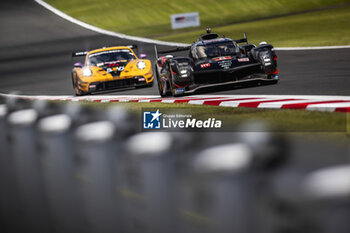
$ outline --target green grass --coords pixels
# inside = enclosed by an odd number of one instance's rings
[[[268,123],[274,131],[283,132],[288,132],[305,133],[310,132],[325,133],[336,132],[345,135],[347,123],[346,114],[342,113],[335,113],[312,111],[286,109],[282,110],[247,108],[238,108],[224,107],[205,105],[174,104],[158,103],[137,103],[133,102],[121,103],[99,103],[83,102],[84,104],[100,108],[106,108],[112,106],[118,106],[123,107],[139,115],[140,117],[144,109],[153,109],[155,110],[160,109],[166,112],[181,113],[191,114],[195,118],[204,120],[210,118],[214,118],[218,120],[222,120],[225,125],[232,129],[239,127],[243,123],[249,121],[263,121]]]
[[[175,1],[161,0],[149,0],[145,1],[135,0],[106,0],[102,1],[94,0],[46,0],[57,8],[78,19],[102,28],[131,35],[147,37],[170,41],[176,41],[189,43],[197,39],[198,35],[204,32],[204,28],[211,27],[216,31],[229,37],[240,38],[243,31],[247,32],[252,42],[256,43],[260,40],[266,40],[277,46],[329,45],[350,44],[350,31],[348,24],[350,17],[350,7],[324,10],[317,12],[291,16],[287,16],[269,20],[261,20],[267,17],[292,13],[323,7],[332,6],[343,3],[350,3],[350,0],[309,0],[305,1],[285,0],[223,0],[219,1],[209,0],[179,0]],[[198,11],[199,12],[202,27],[198,28],[191,28],[172,31],[170,23],[170,14]],[[248,20],[257,20],[249,23],[240,23]]]
[[[349,24],[350,20],[350,6],[346,7],[298,15],[247,23],[237,24],[215,28],[215,32],[226,35],[225,36],[238,39],[242,37],[242,31],[247,33],[249,42],[257,44],[263,40],[277,47],[300,46],[318,46],[341,45],[345,45],[350,44],[350,28]],[[203,33],[203,30],[195,30],[190,32],[170,35],[156,38],[162,40],[169,41],[188,42],[196,40],[199,34]]]

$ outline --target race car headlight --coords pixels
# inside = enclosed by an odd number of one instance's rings
[[[84,68],[83,71],[83,75],[86,77],[90,77],[92,75],[92,71],[88,68]]]
[[[188,77],[188,73],[187,70],[182,70],[180,71],[181,77],[184,77],[182,78]]]
[[[141,61],[140,60],[137,64],[138,69],[140,69],[141,70],[146,68],[146,66],[145,62]]]

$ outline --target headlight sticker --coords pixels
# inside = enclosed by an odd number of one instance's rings
[[[83,75],[86,77],[90,77],[92,75],[92,71],[87,67],[83,69]]]

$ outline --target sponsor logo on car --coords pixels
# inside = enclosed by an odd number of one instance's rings
[[[210,67],[210,63],[203,63],[205,64],[201,64],[201,68],[205,68]]]
[[[185,88],[178,88],[176,89],[175,90],[176,95],[177,94],[181,94],[185,92]]]
[[[229,69],[230,68],[232,64],[232,60],[225,60],[223,61],[219,61],[218,63],[221,67],[225,69]]]
[[[120,66],[116,68],[118,72],[119,71],[120,72],[124,70],[125,67],[124,66]]]
[[[214,58],[214,61],[218,61],[231,59],[231,56],[223,56],[225,57],[220,57]]]
[[[250,61],[249,58],[238,58],[238,62],[249,62]]]

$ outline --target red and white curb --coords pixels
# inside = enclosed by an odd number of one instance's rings
[[[110,102],[139,102],[150,103],[154,102],[165,103],[182,103],[202,105],[208,105],[228,107],[244,107],[270,109],[300,109],[333,112],[350,112],[350,96],[316,96],[294,95],[223,95],[219,96],[215,95],[196,95],[188,97],[166,98],[161,98],[156,95],[141,95],[133,96],[129,95],[113,96],[86,96],[82,97],[66,96],[36,96],[24,95],[2,94],[0,92],[0,96],[7,98],[17,98],[35,100],[45,100],[68,101],[83,101],[107,103]]]

